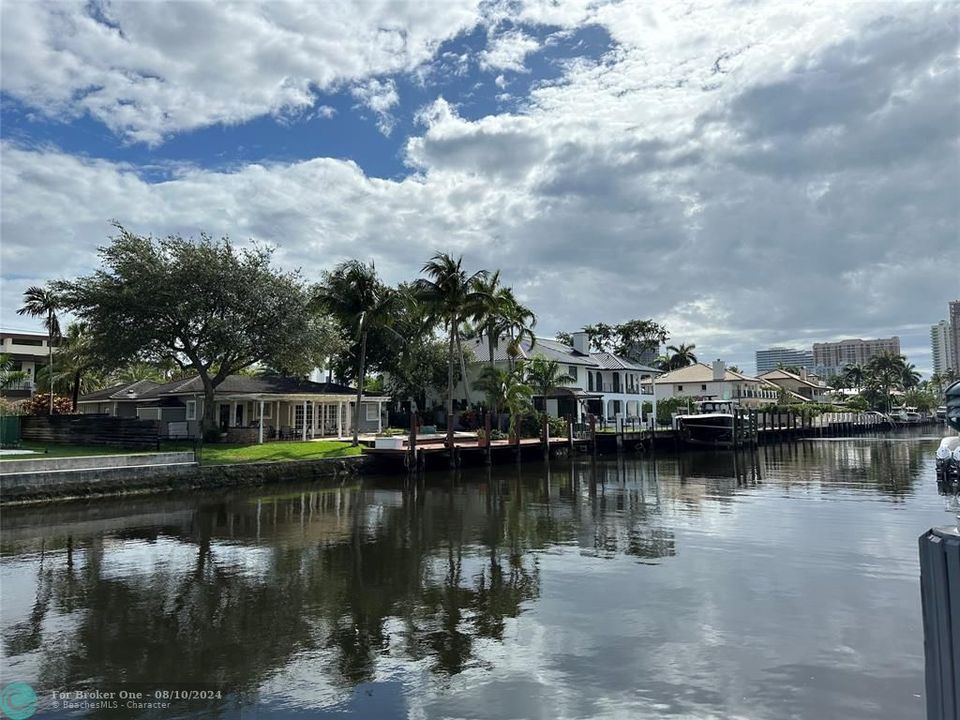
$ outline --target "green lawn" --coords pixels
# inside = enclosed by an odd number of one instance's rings
[[[351,447],[350,442],[319,440],[315,441],[270,442],[262,445],[214,444],[204,444],[202,448],[202,465],[316,459],[334,457],[346,457],[360,454],[360,447]],[[150,452],[145,450],[92,446],[47,444],[23,442],[20,449],[37,451],[32,454],[2,455],[0,461],[12,460],[35,459],[47,457],[69,457]],[[161,446],[161,451],[193,451],[193,443],[164,442]]]
[[[244,463],[251,462],[272,462],[294,460],[304,460],[337,457],[346,457],[360,454],[360,448],[351,446],[349,442],[321,440],[313,441],[272,442],[261,444],[246,445],[228,444],[204,444],[202,448],[202,461],[203,465],[212,464]]]
[[[50,444],[31,442],[22,442],[18,449],[35,451],[32,453],[0,455],[0,461],[31,459],[37,459],[47,457],[70,457],[100,455],[123,454],[143,451],[109,447],[95,446],[85,446]]]

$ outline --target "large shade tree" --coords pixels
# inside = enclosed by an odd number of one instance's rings
[[[33,317],[42,318],[42,323],[48,334],[48,372],[53,373],[53,351],[54,341],[59,338],[61,334],[58,315],[58,311],[62,308],[62,304],[54,289],[50,287],[31,286],[24,293],[24,304],[17,310],[17,314]],[[52,392],[49,396],[49,414],[54,414],[54,397]]]
[[[359,415],[366,378],[368,340],[372,332],[381,331],[391,332],[391,323],[401,307],[400,298],[396,291],[384,284],[378,276],[374,265],[350,259],[340,264],[333,270],[326,273],[314,291],[313,305],[337,319],[354,340],[353,356],[356,360],[357,395],[356,402],[357,415],[353,425],[353,445],[359,445]]]
[[[307,356],[317,351],[316,328],[307,310],[308,294],[298,273],[278,270],[272,264],[272,249],[265,247],[238,248],[226,238],[216,240],[204,233],[196,240],[175,236],[160,238],[138,235],[116,224],[117,234],[100,252],[101,268],[91,275],[53,285],[65,306],[86,322],[94,354],[115,366],[139,361],[161,363],[169,361],[198,375],[204,391],[202,426],[205,431],[214,427],[214,396],[216,388],[230,375],[260,363],[276,367],[308,366],[314,359]]]
[[[485,297],[484,293],[477,289],[477,282],[486,276],[486,270],[470,274],[463,268],[462,258],[454,258],[446,253],[437,253],[422,267],[422,272],[426,277],[417,280],[414,287],[428,319],[443,327],[447,334],[448,355],[447,410],[447,443],[452,447],[454,430],[453,421],[454,368],[458,360],[463,325],[474,315]]]

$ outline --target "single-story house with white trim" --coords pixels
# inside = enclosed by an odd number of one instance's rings
[[[341,438],[351,436],[354,422],[358,422],[360,432],[379,432],[384,425],[388,396],[363,396],[359,416],[356,410],[356,389],[331,382],[320,383],[288,377],[229,375],[215,390],[214,418],[230,440],[241,442],[261,442],[272,439]],[[147,380],[125,383],[81,396],[78,401],[78,412],[142,418],[161,421],[161,437],[199,437],[204,401],[203,386],[198,376],[162,384]]]

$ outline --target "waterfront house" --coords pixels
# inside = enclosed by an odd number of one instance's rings
[[[346,438],[352,431],[354,422],[359,423],[360,432],[379,432],[383,427],[387,396],[364,396],[358,413],[356,407],[356,388],[329,382],[321,383],[287,377],[230,375],[216,388],[214,417],[229,442],[260,442],[271,439],[306,439],[326,437]],[[82,396],[78,402],[78,412],[142,418],[160,421],[162,437],[199,437],[204,400],[202,384],[198,376],[162,384],[147,380],[121,384]]]
[[[687,397],[693,400],[736,400],[740,406],[755,408],[777,402],[781,388],[768,380],[751,377],[739,372],[728,369],[723,361],[717,360],[711,366],[703,363],[697,363],[663,374],[655,380],[657,398]]]
[[[778,368],[761,374],[757,377],[774,384],[791,394],[792,398],[797,398],[801,401],[812,402],[832,402],[828,394],[834,391],[828,386],[814,382],[804,367],[800,369],[800,375]]]
[[[538,356],[558,362],[569,379],[546,398],[535,398],[535,402],[553,417],[571,417],[581,423],[587,414],[613,419],[618,415],[629,418],[641,418],[644,402],[650,403],[652,409],[653,387],[650,379],[662,372],[610,352],[590,352],[587,332],[572,333],[572,346],[551,338],[536,338],[535,342],[525,341],[519,346],[517,360],[528,360]],[[479,377],[483,367],[489,364],[489,346],[486,338],[466,343],[473,359],[467,366],[467,380],[471,388]],[[503,370],[509,366],[508,341],[502,338],[494,347],[494,364]],[[465,402],[466,393],[462,381],[457,388],[459,398]],[[471,391],[471,397],[476,397],[476,391]]]
[[[3,389],[3,395],[12,400],[21,400],[31,397],[35,391],[37,371],[49,364],[50,348],[47,334],[17,331],[0,331],[0,352],[10,358],[10,371],[23,371],[24,375],[23,379],[9,385]],[[57,343],[55,339],[53,351],[55,356]]]

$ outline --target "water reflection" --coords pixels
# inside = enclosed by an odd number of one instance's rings
[[[43,691],[103,683],[204,683],[230,690],[230,697],[206,708],[229,717],[270,698],[271,713],[310,705],[315,712],[376,711],[378,717],[408,717],[414,704],[422,717],[522,715],[531,696],[556,716],[672,715],[785,717],[845,707],[844,717],[879,717],[850,710],[854,696],[868,688],[886,687],[894,717],[919,716],[918,636],[901,646],[875,646],[867,659],[860,619],[820,595],[857,575],[862,611],[898,612],[914,630],[920,626],[908,597],[915,536],[929,524],[938,501],[913,492],[928,468],[923,443],[870,440],[769,446],[756,452],[714,453],[501,467],[437,476],[405,485],[394,477],[343,486],[128,500],[4,512],[3,552],[3,680],[26,679]],[[862,506],[811,515],[808,500],[851,496],[916,507],[917,523],[901,527],[887,513],[856,521]],[[820,546],[835,524],[888,522],[884,533],[866,535],[841,558]],[[819,693],[803,676],[811,665],[850,673],[849,691],[834,687]],[[786,554],[767,539],[772,531],[806,540],[805,555]],[[441,690],[450,682],[469,683],[461,706]],[[550,652],[542,631],[568,638]],[[841,661],[836,648],[849,647],[857,656]],[[878,569],[876,557],[886,552],[891,562]]]

